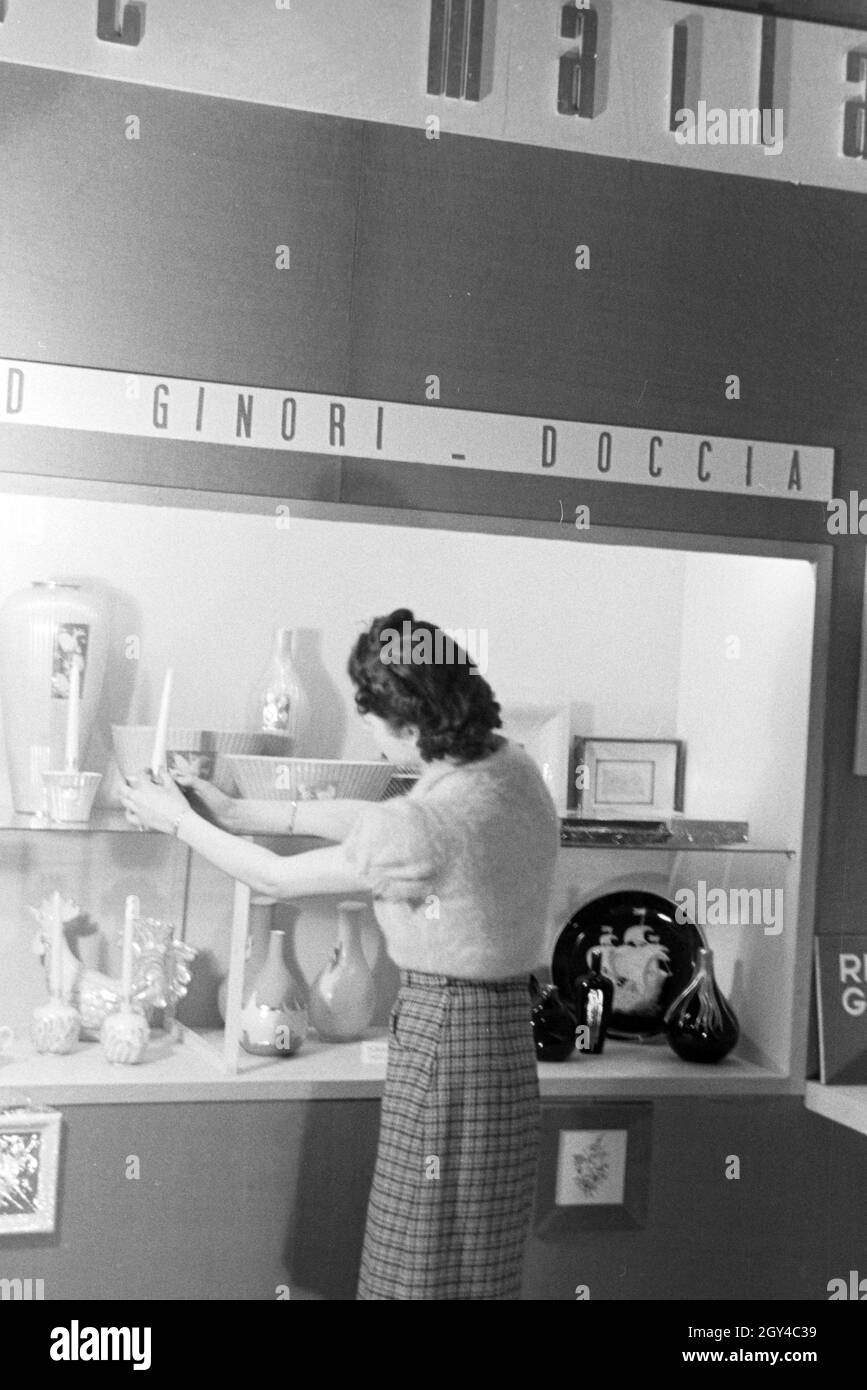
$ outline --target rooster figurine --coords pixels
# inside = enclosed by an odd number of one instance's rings
[[[131,1000],[148,1011],[169,1008],[186,995],[191,978],[188,963],[197,955],[194,949],[173,938],[171,925],[148,918],[140,918],[134,942],[135,959]],[[77,1008],[81,1016],[80,1038],[97,1042],[105,1017],[121,1007],[121,981],[85,965],[71,945],[70,938],[94,933],[98,926],[70,899],[61,899],[61,917],[63,925],[60,979],[62,995]],[[40,956],[49,980],[51,965],[51,900],[44,899],[39,908],[29,907],[39,927],[33,942],[34,953]]]

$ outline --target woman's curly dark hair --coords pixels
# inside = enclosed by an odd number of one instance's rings
[[[424,762],[448,756],[460,762],[474,761],[492,750],[492,730],[501,727],[500,708],[491,689],[467,654],[446,634],[434,625],[415,620],[412,611],[403,607],[373,620],[368,630],[358,637],[348,662],[348,673],[356,688],[354,701],[361,715],[369,712],[386,720],[397,734],[410,723],[419,729],[418,750]],[[417,641],[422,648],[424,632],[430,633],[429,646],[435,655],[428,660],[404,661]],[[400,660],[396,660],[393,632],[400,635]]]

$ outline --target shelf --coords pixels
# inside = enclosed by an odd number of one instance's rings
[[[28,813],[18,813],[9,808],[0,808],[0,832],[30,832],[40,834],[60,833],[65,834],[142,834],[169,839],[163,832],[148,830],[141,831],[126,820],[125,812],[119,808],[97,808],[92,814],[89,821],[83,824],[73,823],[68,824],[49,822]],[[258,840],[265,842],[287,840],[294,840],[296,844],[312,842],[325,843],[323,837],[310,835],[292,835],[269,832],[254,837]],[[180,844],[184,849],[188,848],[181,840]]]
[[[729,854],[764,854],[794,857],[795,850],[739,842],[728,844],[701,843],[675,836],[666,841],[650,843],[639,840],[633,841],[627,836],[620,836],[617,841],[609,840],[583,844],[561,842],[561,848],[575,851],[618,850],[665,853],[695,852]],[[17,813],[8,807],[0,809],[0,831],[32,831],[36,833],[96,834],[109,833],[141,833],[126,820],[124,811],[118,808],[97,808],[87,824],[60,824],[43,821],[31,814]],[[294,836],[270,833],[256,838],[277,841],[288,839],[313,841],[322,838],[314,836]],[[160,832],[145,831],[149,836]]]
[[[581,844],[561,842],[560,849],[581,852],[611,851],[648,852],[675,854],[687,852],[711,854],[715,853],[727,855],[776,855],[794,858],[797,851],[785,848],[738,843],[726,845],[720,844],[700,844],[672,839],[668,841],[656,843],[638,842],[598,842],[590,844]]]
[[[8,807],[1,807],[0,812],[0,831],[32,831],[36,833],[138,833],[155,834],[160,832],[148,831],[141,832],[126,820],[123,809],[99,808],[94,810],[88,822],[83,824],[74,823],[66,824],[49,822],[29,813],[19,813]]]
[[[867,1085],[826,1085],[816,1081],[807,1081],[805,1093],[805,1104],[808,1109],[830,1120],[867,1135]]]
[[[31,1054],[0,1058],[0,1108],[24,1100],[60,1105],[270,1100],[378,1099],[382,1094],[385,1074],[384,1047],[385,1029],[370,1030],[367,1040],[381,1045],[366,1050],[363,1043],[324,1044],[310,1036],[297,1056],[279,1059],[257,1057],[241,1052],[240,1071],[234,1076],[223,1069],[220,1059],[223,1031],[198,1034],[184,1028],[181,1042],[159,1045],[157,1053],[134,1068],[108,1064],[98,1043],[82,1044],[67,1057]],[[674,1056],[664,1043],[647,1045],[609,1041],[601,1057],[576,1056],[566,1062],[539,1064],[540,1089],[543,1098],[711,1096],[791,1093],[796,1087],[783,1073],[733,1056],[711,1067],[687,1064]],[[375,1054],[365,1061],[364,1050]]]

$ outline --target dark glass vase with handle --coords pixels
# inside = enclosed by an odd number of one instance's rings
[[[531,1017],[537,1060],[542,1061],[564,1061],[571,1055],[575,1046],[575,1020],[573,1012],[562,999],[556,985],[541,986],[535,976],[530,977],[530,995],[533,1002]]]
[[[590,953],[590,971],[574,980],[572,990],[576,1020],[576,1039],[579,1050],[594,1054],[602,1053],[611,1015],[615,984],[601,972],[602,952],[594,949]]]
[[[677,1055],[687,1061],[702,1063],[714,1063],[723,1059],[736,1045],[739,1035],[739,1026],[736,1016],[716,983],[713,967],[713,952],[704,946],[699,951],[693,975],[688,984],[672,1002],[664,1016],[667,1040]]]

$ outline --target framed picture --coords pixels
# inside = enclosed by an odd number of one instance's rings
[[[540,1161],[537,1191],[536,1231],[542,1238],[568,1236],[571,1232],[594,1229],[639,1228],[646,1224],[649,1189],[652,1105],[648,1104],[600,1105],[576,1105],[570,1102],[543,1109]]]
[[[573,742],[570,784],[572,795],[569,808],[582,817],[590,819],[619,820],[664,819],[683,809],[683,793],[685,770],[685,744],[679,740],[650,740],[577,737]]]
[[[568,807],[569,781],[570,709],[566,706],[505,703],[501,710],[502,728],[500,732],[510,741],[522,747],[537,764],[559,814],[564,814]]]
[[[57,1196],[62,1116],[59,1111],[11,1110],[0,1113],[0,1236],[11,1234],[53,1232],[56,1224]]]

